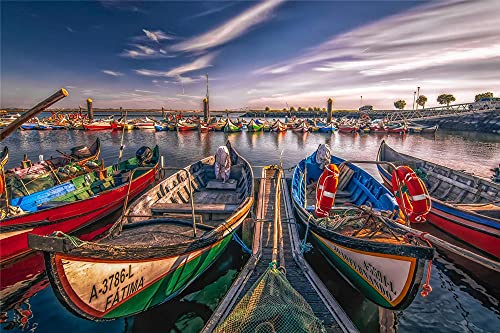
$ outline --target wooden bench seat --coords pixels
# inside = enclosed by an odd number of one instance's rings
[[[155,214],[172,213],[190,213],[192,212],[190,203],[186,204],[172,203],[155,203],[151,208],[151,213]],[[239,206],[234,204],[205,204],[195,203],[194,205],[195,213],[231,213]]]

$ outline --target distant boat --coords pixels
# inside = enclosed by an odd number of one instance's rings
[[[241,127],[235,124],[228,118],[227,119],[226,123],[224,127],[224,132],[239,132],[241,131]]]
[[[247,131],[250,132],[254,132],[263,131],[264,124],[258,124],[253,118],[247,125]]]
[[[287,131],[288,128],[287,125],[282,122],[278,119],[271,127],[271,131],[276,132],[283,132]]]

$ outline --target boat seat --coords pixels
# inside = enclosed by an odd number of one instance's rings
[[[236,190],[237,186],[237,180],[235,179],[228,179],[225,183],[220,180],[218,180],[214,179],[207,182],[206,189],[219,190]]]
[[[171,203],[157,203],[151,206],[151,214],[176,213],[190,213],[192,212],[190,203],[185,204]],[[237,209],[239,205],[231,204],[205,204],[195,203],[194,206],[195,213],[230,213]]]

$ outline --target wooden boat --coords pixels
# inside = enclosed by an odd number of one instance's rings
[[[98,137],[90,147],[84,146],[73,147],[68,153],[60,152],[61,156],[38,162],[33,163],[25,157],[21,162],[21,166],[4,171],[10,197],[15,198],[27,195],[50,188],[57,184],[68,180],[88,171],[86,164],[99,158],[101,146]]]
[[[271,127],[271,131],[276,132],[286,132],[288,128],[286,124],[285,124],[279,120],[277,120]]]
[[[323,125],[318,125],[318,131],[321,132],[333,132],[337,130],[337,129],[333,123],[329,123],[331,124]]]
[[[152,157],[144,160],[141,154],[120,163],[110,166],[105,169],[85,174],[75,178],[68,182],[30,196],[21,198],[24,200],[33,199],[23,205],[31,210],[17,215],[10,213],[19,209],[11,205],[1,221],[0,240],[1,263],[25,254],[31,251],[28,247],[27,238],[28,233],[38,234],[42,235],[51,233],[57,230],[66,233],[71,233],[85,226],[106,216],[122,206],[126,198],[131,199],[137,196],[153,182],[157,173],[159,157],[158,146],[152,150]],[[143,151],[142,147],[138,152]]]
[[[392,162],[396,165],[407,164],[420,174],[429,191],[432,201],[432,208],[427,220],[443,231],[468,244],[493,256],[498,259],[500,255],[500,208],[499,204],[500,192],[500,185],[464,172],[452,169],[395,151],[382,140],[376,160]],[[384,166],[378,166],[378,170],[386,186],[391,186],[391,175]]]
[[[155,124],[156,122],[154,120],[147,117],[144,117],[133,122],[133,123],[135,129],[139,129],[154,130],[155,128]]]
[[[232,122],[229,118],[227,118],[226,123],[224,127],[224,132],[240,132],[242,128]]]
[[[393,123],[391,124],[387,124],[387,132],[391,133],[404,134],[408,132],[406,124],[397,123]]]
[[[408,131],[409,133],[428,134],[433,134],[437,132],[439,126],[438,125],[430,126],[421,125],[416,123],[413,123],[408,126]]]
[[[340,124],[338,128],[339,132],[349,133],[353,133],[359,131],[359,127],[358,125],[348,124]]]
[[[224,131],[227,121],[228,120],[222,119],[220,120],[211,126],[214,131]]]
[[[199,127],[199,131],[203,133],[209,132],[212,128],[206,123],[200,122]]]
[[[322,172],[316,159],[318,153],[316,152],[296,165],[292,180],[292,200],[300,220],[310,231],[312,239],[329,263],[334,267],[352,284],[368,298],[380,306],[391,309],[403,309],[411,303],[417,293],[422,277],[426,260],[432,259],[434,250],[423,241],[414,237],[399,226],[395,220],[400,212],[395,200],[391,193],[364,170],[337,157],[332,156],[330,162],[340,166],[340,174],[333,208],[326,218],[318,218],[313,211],[316,200],[315,191],[306,190],[304,179],[306,176],[308,189],[317,181]]]
[[[95,121],[91,123],[84,123],[83,126],[85,130],[93,131],[94,130],[107,130],[112,129],[112,126],[110,122],[108,121]]]
[[[88,319],[100,321],[133,315],[171,299],[183,290],[209,267],[223,251],[248,214],[253,204],[253,174],[249,163],[236,153],[228,142],[226,146],[231,164],[230,177],[225,183],[215,179],[214,165],[216,161],[215,155],[205,158],[177,172],[147,192],[132,205],[110,231],[110,235],[95,242],[84,242],[75,247],[68,237],[46,236],[30,236],[30,247],[44,251],[47,270],[53,289],[61,302],[75,314]],[[190,189],[194,189],[194,210],[197,222],[195,230],[193,224]]]
[[[300,132],[302,133],[307,132],[309,131],[309,127],[305,121],[301,121],[300,123],[295,126],[292,130],[295,132]]]
[[[247,124],[247,131],[250,132],[256,132],[263,131],[263,129],[264,125],[262,123],[258,124],[256,122],[254,119],[250,119],[252,120]]]
[[[158,123],[156,124],[155,125],[155,130],[158,131],[169,131],[169,127],[167,123]]]
[[[177,126],[177,130],[180,131],[188,131],[197,130],[199,126],[198,123],[191,123],[180,121],[178,121]]]

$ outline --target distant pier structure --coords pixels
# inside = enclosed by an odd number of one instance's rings
[[[88,117],[90,121],[93,121],[94,117],[93,106],[93,100],[90,98],[88,98],[87,101],[87,107]]]
[[[327,102],[327,122],[329,125],[332,121],[333,106],[333,102],[332,98],[329,98]]]

